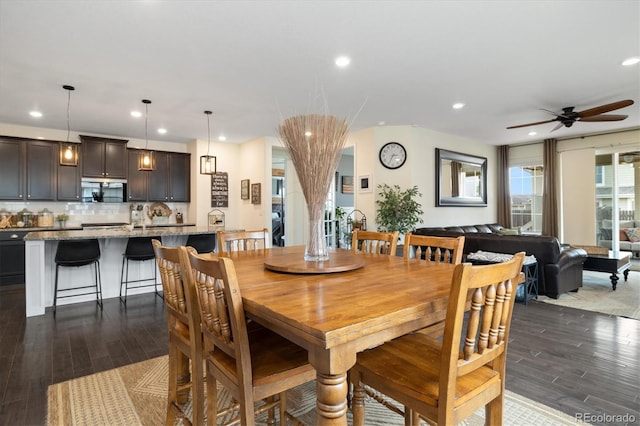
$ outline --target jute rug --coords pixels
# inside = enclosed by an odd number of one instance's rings
[[[164,356],[146,361],[52,385],[48,388],[48,426],[66,425],[86,426],[111,425],[161,425],[165,423],[167,379],[168,375],[168,357]],[[505,425],[573,425],[577,424],[572,417],[513,393],[507,391],[505,401]],[[288,402],[294,415],[306,424],[315,425],[315,384],[311,383],[298,387],[288,393]],[[367,400],[365,404],[366,425],[403,425],[403,419],[373,400]],[[484,425],[484,410],[480,410],[461,424],[470,426]],[[226,392],[219,390],[219,406],[228,405],[230,398]],[[266,424],[265,422],[258,418],[258,424]],[[352,419],[349,413],[349,425]]]
[[[636,319],[640,321],[640,272],[631,271],[628,276],[628,281],[624,282],[624,277],[619,275],[620,279],[617,284],[616,292],[612,290],[610,274],[598,272],[583,271],[583,286],[578,291],[561,294],[557,300],[541,295],[538,300],[547,303],[573,308]]]

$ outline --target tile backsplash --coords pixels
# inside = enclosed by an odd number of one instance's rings
[[[84,223],[93,223],[130,222],[130,207],[132,204],[137,205],[150,205],[154,203],[93,203],[33,201],[27,202],[17,201],[13,202],[5,201],[0,201],[0,210],[4,210],[12,215],[17,213],[25,208],[35,214],[46,208],[53,213],[54,219],[58,215],[63,213],[70,216],[66,224],[67,227],[77,227]],[[175,212],[181,212],[186,220],[188,217],[188,203],[165,203],[171,210],[171,214],[169,218],[169,223],[176,223]],[[58,221],[54,221],[54,227],[59,227]]]

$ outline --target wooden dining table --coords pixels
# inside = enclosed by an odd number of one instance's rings
[[[309,361],[317,370],[317,425],[347,425],[347,372],[355,363],[358,352],[419,329],[444,319],[454,266],[446,263],[430,263],[401,257],[361,253],[365,265],[351,271],[332,273],[284,273],[265,268],[265,260],[283,256],[282,260],[296,264],[304,263],[304,246],[292,246],[253,251],[212,254],[208,256],[224,256],[233,259],[241,290],[244,308],[248,317],[306,349],[309,355]],[[332,259],[353,255],[349,250],[337,249],[329,251]],[[311,262],[310,267],[318,264]]]

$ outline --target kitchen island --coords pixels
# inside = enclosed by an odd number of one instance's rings
[[[102,294],[104,299],[118,297],[120,289],[120,280],[123,254],[129,237],[160,237],[163,245],[174,246],[185,244],[188,236],[198,234],[211,234],[216,232],[206,227],[186,226],[163,226],[159,227],[136,228],[130,231],[120,228],[73,230],[58,230],[31,232],[25,236],[25,283],[26,317],[41,315],[45,314],[45,308],[53,306],[53,297],[55,273],[55,257],[58,241],[80,239],[98,239],[101,251],[100,268],[102,283]],[[64,288],[64,282],[85,283],[92,283],[91,268],[60,268],[59,277],[59,285]],[[155,262],[131,262],[129,269],[130,279],[146,278],[152,276],[156,267]],[[95,295],[86,295],[65,299],[58,299],[58,306],[68,304],[95,300]],[[153,292],[153,286],[129,291],[129,295]]]

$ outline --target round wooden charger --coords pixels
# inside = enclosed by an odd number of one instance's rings
[[[271,255],[266,258],[264,262],[265,267],[270,270],[280,272],[304,274],[319,274],[343,272],[357,269],[364,266],[365,262],[362,256],[348,251],[332,251],[329,255],[329,260],[325,261],[305,261],[303,255],[293,255],[289,254],[275,255]]]

